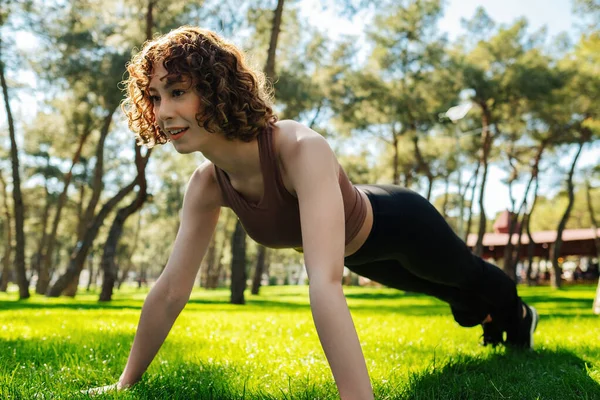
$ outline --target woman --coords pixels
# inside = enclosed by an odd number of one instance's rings
[[[118,383],[110,387],[127,387],[138,381],[154,357],[189,297],[196,274],[214,231],[221,207],[230,207],[238,216],[250,237],[263,245],[276,248],[295,248],[303,251],[310,284],[310,304],[317,332],[342,399],[372,399],[373,394],[364,358],[341,286],[344,265],[360,275],[394,288],[429,294],[448,302],[458,323],[464,326],[484,325],[484,344],[496,345],[503,342],[503,332],[507,333],[506,344],[530,349],[538,313],[518,298],[515,284],[498,268],[473,255],[430,203],[414,192],[391,185],[352,185],[323,137],[301,124],[291,121],[278,121],[272,110],[263,75],[249,67],[240,51],[212,32],[197,28],[183,27],[147,43],[128,65],[127,96],[123,108],[140,143],[149,146],[171,142],[179,153],[201,152],[207,160],[191,176],[184,199],[181,224],[168,264],[148,295],[143,307],[138,328],[127,364]]]

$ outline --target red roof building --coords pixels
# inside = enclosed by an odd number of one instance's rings
[[[563,242],[560,252],[560,256],[575,255],[596,257],[599,249],[596,248],[594,232],[592,228],[586,229],[568,229],[563,231],[562,238]],[[485,233],[483,240],[484,252],[483,257],[497,260],[503,258],[504,254],[504,248],[508,242],[509,237],[508,232],[508,226],[511,213],[505,210],[494,223],[494,233]],[[532,232],[532,238],[535,244],[534,251],[534,256],[548,258],[550,258],[550,249],[556,240],[557,231],[539,231],[537,232]],[[529,239],[524,230],[521,236],[521,248],[519,256],[521,259],[527,258]],[[467,245],[472,249],[474,248],[477,240],[477,234],[473,233],[468,236]],[[511,242],[515,245],[519,242],[518,227],[513,230],[518,233],[512,235]],[[595,234],[600,238],[600,227]]]

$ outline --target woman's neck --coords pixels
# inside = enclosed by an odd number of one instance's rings
[[[243,180],[252,177],[261,172],[260,163],[260,159],[257,138],[250,142],[244,142],[240,140],[228,140],[222,137],[210,149],[206,149],[201,153],[216,166],[226,172],[229,177],[233,177],[237,180]]]

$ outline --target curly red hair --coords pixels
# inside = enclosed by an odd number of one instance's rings
[[[155,120],[153,105],[148,92],[148,86],[152,77],[154,63],[162,62],[168,74],[165,79],[178,81],[187,76],[192,80],[195,89],[201,99],[202,108],[196,117],[198,123],[211,133],[221,132],[228,139],[239,139],[247,142],[252,140],[269,124],[278,120],[272,109],[272,89],[268,85],[263,73],[249,66],[242,51],[213,32],[208,30],[195,27],[183,26],[144,44],[142,50],[135,54],[127,66],[129,77],[123,82],[126,92],[126,97],[121,106],[128,119],[129,128],[135,132],[138,144],[144,144],[150,148],[157,144],[165,144],[168,140],[166,134],[160,130]]]

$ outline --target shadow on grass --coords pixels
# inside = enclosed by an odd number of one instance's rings
[[[560,296],[561,292],[558,292],[550,296],[536,295],[532,295],[524,296],[523,298],[526,302],[530,302],[534,304],[539,303],[549,302],[554,303],[562,307],[587,307],[591,308],[593,304],[593,297],[588,299],[564,297]]]
[[[417,399],[567,399],[600,399],[600,385],[588,375],[589,364],[571,352],[565,351],[551,351],[521,352],[508,350],[504,353],[497,353],[485,359],[462,355],[452,358],[442,366],[431,365],[428,369],[412,376],[407,389],[402,398]]]
[[[600,386],[588,373],[592,366],[571,352],[543,350],[534,352],[521,352],[505,350],[493,353],[485,358],[461,354],[451,355],[445,360],[435,362],[427,368],[411,376],[408,383],[392,376],[379,393],[382,399],[543,399],[600,399]],[[75,338],[59,337],[0,340],[0,398],[32,399],[38,394],[44,394],[41,398],[64,399],[88,399],[87,395],[78,393],[80,390],[112,383],[121,372],[127,358],[133,335],[105,332],[101,334]],[[95,398],[144,399],[323,399],[336,398],[334,387],[317,385],[306,376],[297,377],[282,386],[280,377],[275,383],[267,377],[253,375],[252,366],[241,365],[217,359],[213,364],[184,361],[177,347],[167,347],[159,357],[163,362],[156,360],[153,367],[140,383],[129,391]]]
[[[346,297],[353,312],[371,312],[415,316],[440,315],[450,315],[449,307],[442,302],[422,294],[397,291],[390,289],[352,287],[347,290]],[[310,307],[307,294],[299,293],[300,289],[288,287],[292,289],[272,290],[261,296],[246,294],[247,306],[236,306],[229,303],[228,292],[223,291],[223,296],[208,295],[202,292],[195,292],[188,303],[189,310],[201,311],[237,312],[244,311],[253,312],[308,311]],[[591,313],[593,300],[594,288],[588,287],[540,293],[528,288],[529,291],[524,298],[530,304],[538,306],[543,316],[562,318],[576,317],[581,318],[598,318]],[[5,310],[11,311],[32,309],[97,310],[141,310],[143,299],[120,299],[105,303],[101,303],[87,299],[83,300],[62,298],[50,299],[40,297],[22,301],[0,300],[0,311]],[[589,298],[573,298],[573,291],[590,292]],[[298,301],[290,301],[292,296],[298,298]]]
[[[131,304],[133,301],[116,301],[99,303],[84,302],[74,299],[72,303],[61,303],[39,302],[29,302],[28,300],[10,301],[0,300],[0,311],[18,310],[37,309],[68,309],[79,310],[110,309],[123,310],[128,309],[137,310],[141,310],[142,302],[139,302],[139,306]]]

